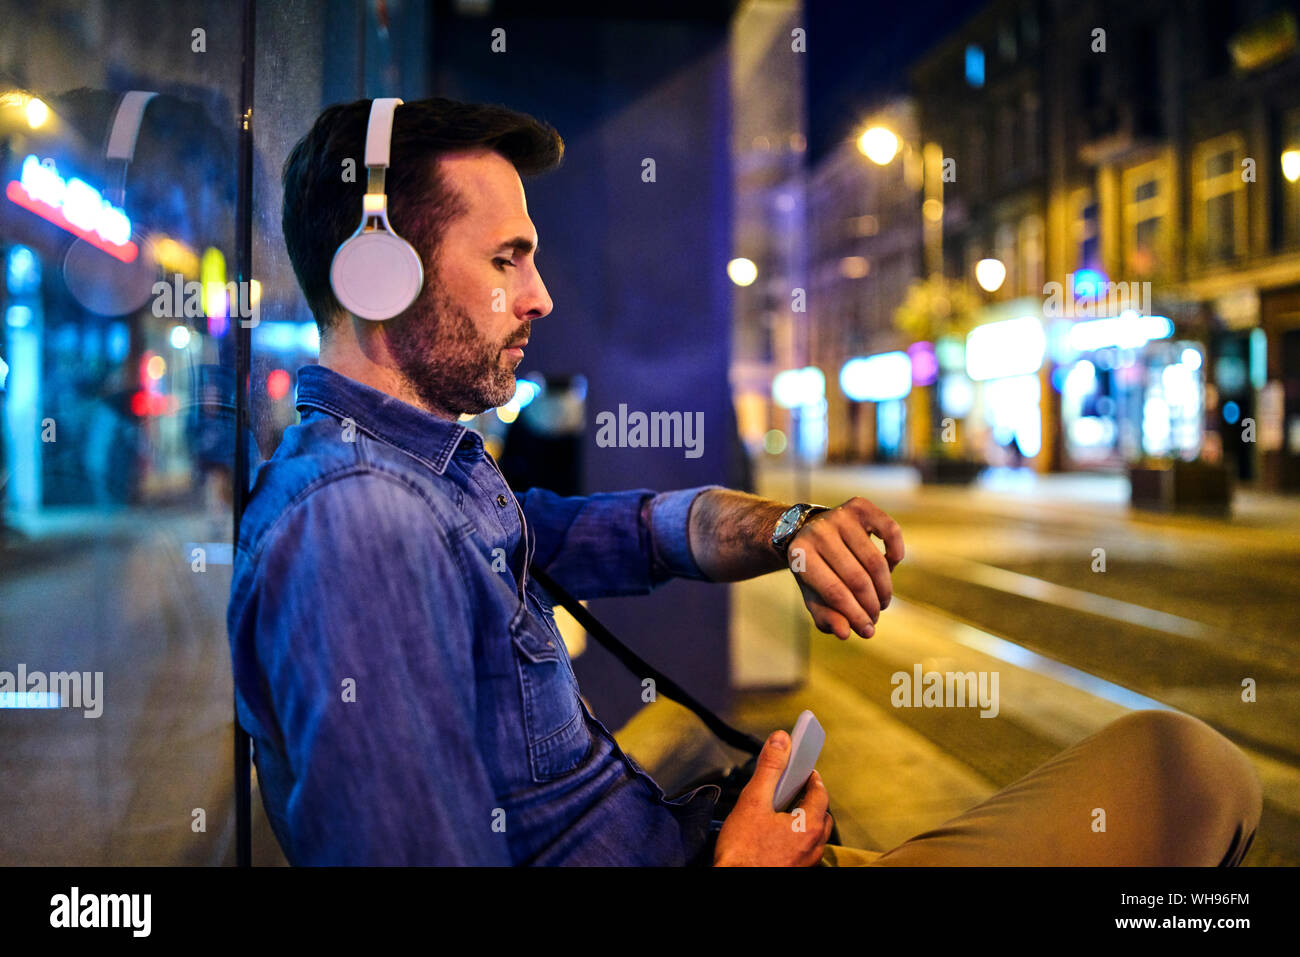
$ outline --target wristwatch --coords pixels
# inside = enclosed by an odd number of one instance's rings
[[[808,521],[812,517],[822,512],[830,510],[829,507],[805,503],[799,503],[784,512],[779,519],[771,537],[771,542],[774,548],[784,557],[787,553],[790,542]]]

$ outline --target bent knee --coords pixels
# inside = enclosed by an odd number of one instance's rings
[[[1262,808],[1262,789],[1258,775],[1248,757],[1227,738],[1202,720],[1182,713],[1159,710],[1145,710],[1130,713],[1112,724],[1114,730],[1141,743],[1142,749],[1159,758],[1152,770],[1164,778],[1163,784],[1174,793],[1199,794],[1213,797],[1223,816],[1240,822],[1248,832],[1257,827]]]

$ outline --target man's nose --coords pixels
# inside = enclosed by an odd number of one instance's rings
[[[552,311],[553,303],[541,278],[540,273],[536,271],[534,281],[518,302],[518,318],[530,320],[544,317]]]

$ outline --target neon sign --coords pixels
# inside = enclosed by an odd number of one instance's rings
[[[35,155],[29,155],[23,162],[20,179],[6,184],[6,197],[14,203],[88,242],[125,263],[133,262],[138,254],[138,247],[131,239],[132,225],[125,212],[104,198],[98,190],[78,178],[64,180],[58,173],[53,160],[39,161]]]

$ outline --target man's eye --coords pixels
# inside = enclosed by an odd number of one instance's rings
[[[509,265],[513,266],[514,264],[511,260],[498,257],[493,260],[494,265],[496,265],[498,269],[502,269],[504,265]]]

